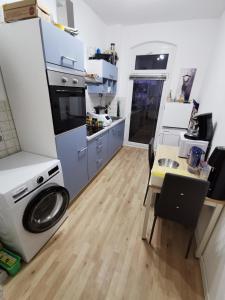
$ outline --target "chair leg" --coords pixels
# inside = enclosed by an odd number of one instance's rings
[[[190,238],[187,249],[185,257],[186,260],[188,257],[191,246],[194,236],[194,231],[193,231]]]
[[[148,184],[146,190],[146,191],[143,203],[143,206],[147,205],[146,204],[146,199],[148,194],[149,186]]]
[[[151,242],[153,235],[154,231],[157,218],[157,216],[155,216],[154,219],[151,231],[150,239],[149,240],[149,244],[151,244]]]
[[[148,194],[149,187],[150,177],[150,171],[149,174],[147,186],[145,195],[143,203],[143,205],[144,207],[146,203],[146,199]]]

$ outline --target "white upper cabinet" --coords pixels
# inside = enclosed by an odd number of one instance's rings
[[[173,102],[169,102],[165,104],[165,108],[163,116],[162,126],[169,127],[180,128],[184,128],[184,129],[188,128],[190,120],[193,107],[193,103],[185,103]]]
[[[102,59],[98,60],[90,60],[88,61],[87,70],[88,73],[96,74],[101,78],[109,79],[112,80],[117,81],[118,71],[117,67],[106,61]]]
[[[75,69],[75,70],[84,71],[84,47],[82,41],[75,37],[63,31],[56,27],[51,24],[41,20],[41,24],[43,43],[44,53],[46,62],[64,67]]]

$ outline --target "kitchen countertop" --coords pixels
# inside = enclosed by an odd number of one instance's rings
[[[119,124],[120,123],[125,120],[125,118],[121,118],[118,120],[114,120],[110,126],[105,127],[101,130],[95,133],[90,136],[87,136],[87,141],[90,141],[100,135],[104,133],[113,127]]]

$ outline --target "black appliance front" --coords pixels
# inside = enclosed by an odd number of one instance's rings
[[[225,147],[216,147],[212,153],[208,161],[208,163],[212,168],[208,178],[208,180],[210,183],[208,194],[208,197],[218,200],[225,200]]]
[[[63,187],[59,186],[49,186],[36,195],[28,204],[25,210],[23,217],[23,225],[26,230],[33,233],[40,233],[48,230],[57,224],[61,219],[65,213],[68,207],[69,203],[69,194],[67,190]]]
[[[85,91],[85,87],[74,87],[58,86],[52,85],[54,86],[49,86],[49,89],[51,105],[52,115],[53,119],[54,131],[56,135],[72,129],[86,124],[86,110]]]
[[[195,116],[197,123],[196,125],[198,129],[196,133],[196,134],[191,133],[191,135],[189,131],[188,132],[184,134],[185,138],[193,140],[200,140],[207,141],[211,141],[213,137],[213,130],[212,113],[207,113],[203,114]]]

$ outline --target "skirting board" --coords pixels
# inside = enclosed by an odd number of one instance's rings
[[[210,298],[208,290],[208,283],[206,273],[205,265],[203,256],[201,256],[199,262],[200,260],[200,265],[201,273],[202,277],[203,285],[205,300],[210,300]]]

